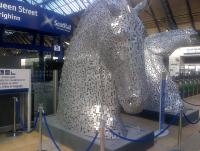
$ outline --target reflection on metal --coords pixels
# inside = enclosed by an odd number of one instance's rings
[[[125,0],[98,0],[91,5],[85,13],[81,20],[74,36],[71,41],[63,68],[60,88],[58,112],[58,119],[67,129],[93,137],[96,132],[99,128],[101,119],[106,121],[105,126],[119,133],[118,134],[125,136],[127,132],[124,128],[120,118],[120,104],[127,113],[138,113],[143,109],[147,94],[145,70],[143,46],[144,42],[144,27],[138,16],[138,13],[143,10],[147,3],[147,0],[145,0],[138,4],[135,8],[131,8]],[[116,137],[107,131],[105,133],[105,137],[112,139]]]

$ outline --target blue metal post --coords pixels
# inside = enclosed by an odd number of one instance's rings
[[[164,129],[165,117],[165,100],[167,95],[166,94],[166,77],[167,77],[165,72],[163,72],[162,75],[161,85],[160,96],[160,114],[159,119],[160,117],[159,122],[159,128],[160,130]]]

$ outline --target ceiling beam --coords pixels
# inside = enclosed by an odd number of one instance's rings
[[[190,2],[188,0],[184,0],[186,1],[187,8],[189,15],[192,27],[193,28],[196,30],[196,28],[193,15],[192,16],[192,11]]]
[[[148,6],[152,17],[154,21],[158,31],[161,32],[161,30],[158,22],[155,14],[151,6],[150,5],[149,0],[148,1]]]
[[[171,27],[169,28],[173,30],[178,28],[177,24],[174,18],[170,5],[168,0],[160,0],[163,8],[164,8],[164,11],[168,21],[168,26]]]

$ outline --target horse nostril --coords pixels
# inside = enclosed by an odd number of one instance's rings
[[[128,113],[135,114],[141,112],[143,109],[143,102],[141,98],[141,95],[137,94],[137,95],[135,94],[131,96],[132,97],[127,98],[122,101],[121,102],[121,106],[123,107],[124,111]]]

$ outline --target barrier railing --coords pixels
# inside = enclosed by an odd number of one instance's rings
[[[200,122],[200,118],[195,121],[191,121],[184,112],[183,115],[186,120],[189,124],[194,124],[192,125],[197,124]],[[199,107],[200,105],[195,104],[188,102],[187,101],[183,99],[183,103],[184,102],[195,107]]]
[[[182,110],[173,117],[171,121],[160,133],[156,134],[155,133],[153,137],[151,136],[147,136],[140,139],[133,139],[122,136],[119,134],[118,134],[111,129],[110,128],[106,128],[110,131],[110,133],[124,140],[132,142],[143,142],[152,140],[158,137],[164,133],[167,129],[168,130],[177,120],[179,116],[179,121],[178,140],[178,146],[179,150],[181,150],[181,146],[182,130],[182,119],[183,115],[184,117],[188,123],[193,124],[198,124],[196,123],[200,122],[200,118],[196,121],[192,121],[187,117],[185,113],[182,112]],[[44,120],[44,123],[47,129],[47,131],[51,140],[55,146],[58,151],[61,151],[60,147],[58,145],[55,140],[49,127],[48,122],[46,117],[46,113],[44,112],[43,107],[40,106],[36,115],[36,117],[34,123],[34,130],[37,126],[38,122],[39,119],[39,124],[40,124],[39,128],[40,136],[42,135],[42,129],[41,131],[42,125],[42,120]],[[97,131],[94,137],[89,145],[86,150],[86,151],[90,151],[95,143],[96,140],[99,134],[100,134],[100,150],[103,151],[104,151],[105,144],[105,125],[103,124],[102,123],[99,129],[99,132]],[[16,104],[14,105],[16,110],[18,113],[19,116],[20,107],[20,101],[16,99]],[[40,137],[40,149],[42,149],[42,137]],[[23,130],[25,128],[24,126]],[[23,124],[22,125],[23,127]]]
[[[114,135],[118,137],[127,141],[134,142],[145,142],[156,138],[166,131],[167,130],[177,121],[179,113],[176,115],[175,115],[169,125],[161,131],[159,131],[161,132],[155,135],[153,136],[155,137],[144,137],[140,139],[134,140],[136,139],[127,138],[116,133],[112,130],[108,128],[109,131]]]
[[[55,138],[54,138],[49,126],[48,123],[46,116],[46,113],[44,111],[42,106],[39,106],[38,112],[34,123],[35,123],[34,126],[36,129],[38,122],[38,117],[39,119],[39,128],[40,138],[39,151],[43,151],[42,146],[43,146],[42,143],[43,145],[42,138],[42,122],[41,117],[44,121],[44,123],[47,129],[48,134],[50,138],[57,150],[57,151],[61,151],[61,149],[57,143],[56,144]],[[93,139],[87,148],[86,151],[90,151],[92,148],[99,134],[99,132],[97,131],[94,138]]]
[[[176,114],[172,119],[170,123],[163,129],[158,134],[154,134],[154,136],[148,136],[138,139],[133,139],[122,136],[111,129],[110,128],[106,128],[107,129],[111,132],[110,133],[124,140],[134,142],[143,142],[150,141],[154,139],[155,139],[161,135],[167,130],[177,121],[177,120],[179,116],[179,121],[178,140],[178,146],[179,150],[181,150],[181,146],[182,128],[182,115],[184,116],[187,121],[188,122],[192,124],[197,124],[200,120],[200,119],[194,122],[189,119],[184,112],[183,114],[181,109],[181,112]],[[39,146],[41,151],[42,149],[42,120],[44,120],[45,127],[47,128],[47,131],[50,138],[54,145],[58,151],[62,151],[61,150],[59,146],[56,142],[51,131],[47,121],[46,114],[44,111],[42,106],[40,106],[36,115],[35,122],[34,120],[34,125],[33,129],[37,129],[36,128],[39,120],[39,125],[40,141],[40,145]],[[98,135],[100,134],[100,151],[104,151],[105,146],[105,124],[102,123],[100,126],[99,131],[100,132],[96,131],[96,133],[94,137],[89,145],[86,150],[86,151],[90,151],[94,145],[96,140],[97,140]],[[17,113],[20,116],[16,116],[19,117],[21,120],[20,113],[20,101],[16,99],[16,104],[14,105]],[[22,120],[21,128],[24,130],[26,129]]]
[[[183,99],[183,102],[190,105],[194,106],[199,107],[200,105],[191,103],[186,101],[186,100]]]
[[[97,131],[96,134],[92,141],[89,145],[87,149],[86,150],[86,151],[90,151],[94,144],[97,138],[99,133]]]
[[[48,132],[50,138],[58,151],[61,151],[60,147],[58,145],[55,140],[49,127],[47,121],[45,112],[44,111],[43,116],[44,122]]]

